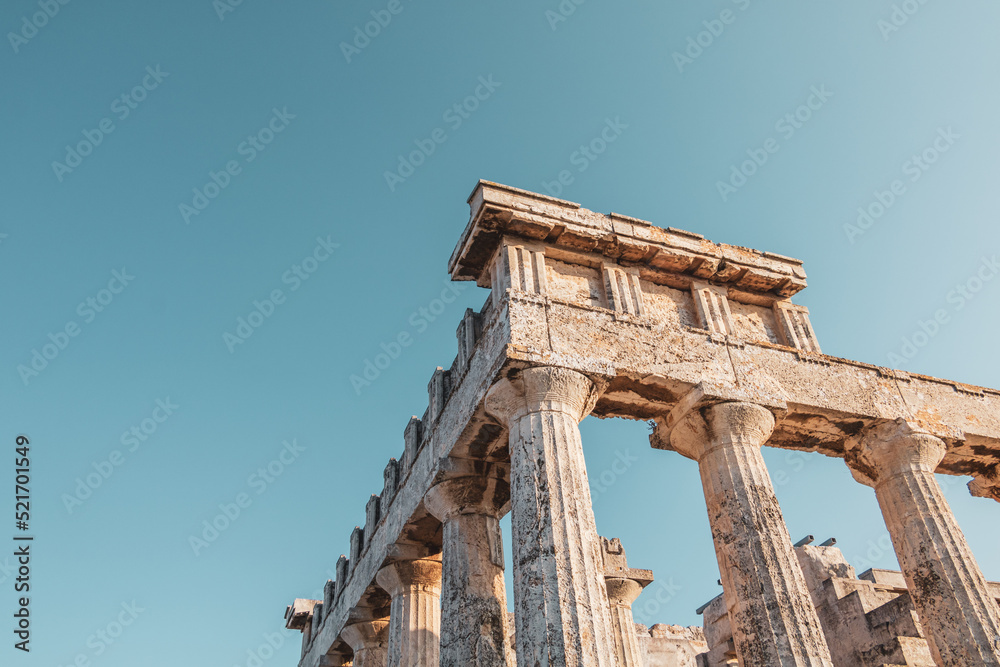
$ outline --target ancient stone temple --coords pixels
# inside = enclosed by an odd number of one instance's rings
[[[405,424],[403,453],[386,464],[382,492],[368,499],[364,521],[353,533],[321,600],[297,599],[286,611],[286,625],[303,633],[301,666],[547,666],[794,667],[926,665],[1000,667],[1000,585],[986,582],[933,474],[970,475],[972,495],[1000,500],[1000,392],[823,355],[805,308],[790,301],[806,284],[802,264],[789,257],[711,242],[698,235],[621,215],[593,213],[573,203],[482,181],[469,198],[471,217],[448,264],[452,280],[472,280],[492,291],[479,313],[469,309],[457,327],[458,355],[449,368],[436,368],[429,381],[427,411]],[[632,567],[620,542],[597,535],[578,424],[587,415],[653,421],[652,447],[697,460],[721,576],[722,594],[702,608],[704,627],[636,626],[631,607],[654,573]],[[858,482],[873,488],[903,572],[871,570],[858,577],[833,544],[793,546],[761,454],[764,445],[841,457]],[[499,519],[511,512],[513,591],[505,591]]]

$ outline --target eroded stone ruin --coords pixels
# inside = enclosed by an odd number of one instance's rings
[[[457,328],[458,354],[451,366],[432,373],[426,413],[405,425],[403,454],[387,463],[382,491],[367,502],[364,525],[356,527],[321,600],[296,599],[285,613],[287,627],[303,631],[301,666],[578,666],[761,667],[937,665],[1000,665],[1000,584],[986,583],[933,473],[972,476],[971,494],[1000,501],[1000,392],[823,355],[805,309],[790,299],[807,285],[801,262],[776,254],[714,243],[701,236],[617,214],[601,215],[557,199],[481,180],[469,199],[471,217],[448,264],[452,280],[473,280],[492,292],[480,312],[468,310]],[[597,534],[578,424],[587,415],[653,421],[651,445],[698,461],[722,582],[722,594],[702,607],[704,628],[635,625],[631,607],[654,573],[630,567],[620,542]],[[843,458],[857,481],[873,488],[903,572],[871,570],[858,577],[835,546],[793,546],[760,451],[764,445]],[[511,512],[514,613],[509,618],[499,519]]]

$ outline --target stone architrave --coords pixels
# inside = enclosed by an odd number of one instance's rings
[[[667,433],[661,423],[653,437],[655,447],[671,449],[698,462],[726,601],[729,608],[737,654],[741,667],[833,667],[830,653],[781,512],[760,448],[774,430],[775,418],[768,408],[748,402],[730,401],[695,407],[669,418],[673,426]]]
[[[578,372],[559,367],[531,367],[496,383],[487,394],[487,411],[508,428],[511,463],[511,486],[514,596],[517,664],[523,666],[546,665],[602,667],[613,665],[614,646],[600,550],[578,423],[591,411],[599,393],[592,379]]]
[[[509,501],[508,471],[501,466],[484,462],[451,460],[442,464],[448,471],[449,478],[433,486],[424,497],[424,504],[428,511],[443,522],[443,568],[440,666],[445,667],[513,667],[513,654],[507,642],[508,629],[502,541],[499,519]]]
[[[389,636],[388,643],[388,667],[420,667],[438,664],[440,636],[440,600],[442,564],[440,560],[425,559],[394,561],[376,574],[376,581],[391,597]]]
[[[874,425],[850,441],[845,459],[857,481],[873,487],[926,639],[937,664],[943,667],[975,665],[1000,666],[1000,610],[934,475],[947,450],[945,442],[900,419]]]

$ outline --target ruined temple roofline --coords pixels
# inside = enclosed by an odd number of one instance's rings
[[[691,280],[703,280],[737,289],[747,293],[788,299],[806,287],[806,277],[801,261],[773,253],[709,241],[699,234],[673,228],[660,228],[647,221],[614,213],[605,215],[581,208],[578,204],[487,181],[480,180],[468,201],[471,212],[470,220],[449,262],[449,270],[453,280],[476,280],[480,286],[491,287],[487,269],[503,235],[544,242],[554,251],[573,253],[598,253],[623,265],[639,267],[650,281],[688,289]]]

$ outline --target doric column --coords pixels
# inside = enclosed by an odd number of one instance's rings
[[[344,627],[340,636],[353,649],[353,667],[387,667],[387,645],[389,626],[389,621],[382,619],[357,622]]]
[[[606,587],[610,605],[611,627],[616,651],[620,664],[624,667],[642,667],[644,663],[642,651],[638,641],[632,611],[632,604],[642,591],[642,586],[634,580],[623,578],[606,578]]]
[[[508,427],[511,462],[511,486],[516,642],[517,664],[526,667],[546,665],[602,667],[614,664],[607,595],[605,589],[601,557],[578,423],[593,408],[598,392],[594,382],[582,374],[564,368],[540,367],[526,369],[493,385],[487,397],[487,411]]]
[[[760,450],[774,428],[774,416],[768,408],[747,402],[732,401],[694,407],[683,414],[671,414],[672,429],[661,423],[653,437],[655,447],[672,449],[698,462],[726,600],[729,609],[736,649],[741,667],[832,667],[829,650],[792,544]]]
[[[642,649],[639,643],[632,611],[632,605],[642,591],[654,579],[651,571],[628,568],[625,551],[618,538],[609,539],[601,537],[605,574],[605,583],[609,600],[611,629],[616,651],[618,662],[622,667],[643,667],[644,661]]]
[[[506,470],[497,465],[483,462],[449,460],[442,463],[448,477],[431,488],[424,498],[425,507],[443,523],[443,564],[440,660],[441,667],[513,667],[513,657],[506,641],[508,630],[502,542],[499,519],[509,500],[509,484]]]
[[[378,571],[375,582],[391,596],[390,623],[388,635],[388,667],[421,667],[438,664],[440,633],[440,600],[442,565],[440,560],[425,559],[395,561]]]
[[[940,438],[919,431],[904,420],[878,423],[849,441],[845,459],[858,481],[873,487],[925,636],[938,665],[945,667],[976,665],[1000,666],[1000,612],[994,599],[990,596],[985,579],[958,525],[934,475],[934,471],[945,455],[947,446]]]

